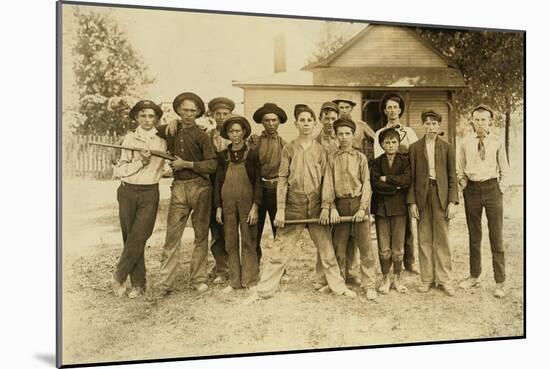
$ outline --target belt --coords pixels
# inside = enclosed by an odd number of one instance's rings
[[[126,187],[130,189],[137,189],[146,190],[155,189],[159,187],[159,185],[158,183],[150,184],[133,184],[125,182],[121,182],[121,186],[124,187]]]
[[[483,181],[476,181],[468,180],[468,184],[480,185],[485,184],[489,184],[494,182],[498,182],[497,178],[493,178]]]
[[[269,179],[267,178],[263,178],[262,176],[261,180],[264,182],[271,183],[277,183],[278,181],[278,177]]]

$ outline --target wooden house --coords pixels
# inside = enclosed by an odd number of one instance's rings
[[[310,105],[317,113],[323,102],[330,101],[339,97],[347,97],[357,103],[351,118],[361,119],[367,122],[376,130],[385,124],[379,112],[379,101],[384,92],[395,91],[401,93],[406,100],[407,106],[401,121],[412,127],[420,137],[423,133],[420,116],[423,109],[434,109],[443,116],[444,139],[455,144],[455,120],[453,112],[453,97],[456,90],[464,87],[464,80],[462,74],[452,62],[408,28],[399,26],[370,24],[330,56],[318,62],[307,65],[298,71],[281,71],[265,77],[251,80],[234,81],[233,85],[242,88],[244,93],[244,115],[252,121],[252,116],[255,110],[266,102],[274,102],[283,108],[288,114],[290,124],[281,125],[279,132],[286,140],[296,136],[292,114],[295,103],[304,103]],[[259,131],[261,127],[256,126],[254,130]]]

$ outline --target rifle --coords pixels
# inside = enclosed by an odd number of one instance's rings
[[[177,159],[176,157],[171,155],[170,153],[157,150],[149,150],[141,148],[135,147],[128,147],[119,145],[102,143],[98,142],[89,142],[89,144],[99,146],[113,148],[128,150],[133,151],[139,151],[146,150],[150,152],[152,156],[156,156],[167,160],[173,161]]]
[[[285,220],[285,226],[287,225],[300,224],[318,224],[319,222],[319,218],[309,218],[307,219],[301,219]],[[353,216],[340,216],[340,223],[348,223],[352,222],[353,218]],[[370,218],[369,214],[365,214],[363,221],[365,221]]]

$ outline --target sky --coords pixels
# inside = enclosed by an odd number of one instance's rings
[[[176,95],[184,91],[192,91],[200,95],[206,102],[217,96],[226,96],[232,98],[237,104],[235,112],[242,112],[242,89],[232,86],[232,80],[242,80],[272,74],[274,70],[273,61],[274,38],[281,34],[286,40],[286,58],[288,71],[297,70],[307,64],[315,49],[315,43],[319,38],[325,22],[316,20],[300,20],[268,17],[256,17],[222,14],[208,14],[153,10],[97,7],[83,7],[108,14],[126,31],[128,39],[141,56],[155,82],[147,91],[148,95],[143,97],[159,102],[171,102]],[[358,23],[340,23],[332,25],[351,36],[363,29],[366,24]],[[70,62],[68,55],[64,53],[65,61]]]

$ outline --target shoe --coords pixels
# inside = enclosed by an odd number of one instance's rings
[[[213,284],[224,284],[227,280],[227,278],[223,276],[218,276],[213,280]]]
[[[348,284],[354,286],[360,286],[360,281],[357,277],[353,276],[346,278],[346,284]]]
[[[193,286],[192,286],[197,292],[202,293],[208,290],[209,288],[207,284],[203,283],[199,283],[197,284],[193,284]]]
[[[366,296],[367,300],[375,300],[377,297],[377,293],[375,289],[373,288],[367,288],[366,291]]]
[[[358,296],[357,295],[354,291],[347,289],[342,293],[342,296],[350,298],[354,298]]]
[[[128,296],[130,299],[134,299],[138,297],[143,295],[145,293],[145,289],[142,287],[132,287],[129,293],[128,292]]]
[[[126,291],[126,287],[116,279],[115,273],[114,271],[111,277],[111,283],[114,294],[118,297],[121,297],[125,295]]]
[[[314,283],[314,288],[317,292],[318,291],[324,287],[327,286],[327,282],[325,281],[319,281]]]
[[[250,294],[248,297],[243,300],[242,304],[245,305],[249,305],[255,303],[255,302],[260,300],[262,298],[256,293],[252,293],[254,294]]]
[[[227,294],[228,294],[234,291],[234,288],[233,288],[229,285],[225,287],[222,291],[222,293]],[[201,290],[200,292],[202,292]]]
[[[401,283],[401,277],[398,275],[396,275],[394,280],[392,284],[392,287],[397,291],[401,293],[405,293],[409,290],[408,289],[405,285]]]
[[[480,280],[478,276],[478,278],[472,277],[471,276],[459,283],[460,288],[465,289],[471,288],[474,287],[479,287],[480,285]]]
[[[378,291],[382,294],[388,294],[390,289],[391,283],[389,276],[385,276],[383,281],[382,285],[379,286]]]
[[[494,296],[497,298],[502,298],[506,295],[505,290],[504,283],[497,283],[494,292]]]
[[[428,293],[431,288],[431,284],[429,283],[422,283],[417,289],[418,292],[423,293]]]
[[[438,286],[446,295],[450,297],[455,296],[455,291],[452,285],[448,284],[442,284]]]
[[[318,288],[318,292],[322,293],[326,293],[331,292],[331,290],[329,286],[327,285],[325,285],[319,289]]]
[[[415,264],[410,264],[412,265],[405,266],[405,270],[409,272],[410,273],[414,274],[419,275],[420,273],[419,269],[417,268]]]

